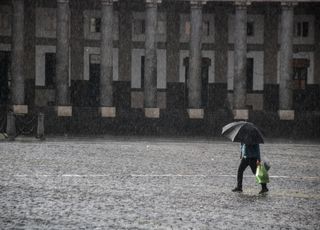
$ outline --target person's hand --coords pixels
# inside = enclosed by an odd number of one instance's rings
[[[257,166],[261,164],[261,161],[259,160],[258,159],[256,163],[257,165]]]

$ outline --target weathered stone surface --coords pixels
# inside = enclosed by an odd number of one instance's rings
[[[25,55],[24,48],[24,19],[25,21],[24,14],[24,0],[13,0],[12,3],[13,8],[12,23],[12,62],[11,66],[12,76],[11,88],[12,92],[12,103],[15,104],[21,104],[21,105],[25,104],[25,89],[24,56]]]
[[[101,52],[100,73],[100,106],[105,107],[109,107],[113,106],[113,89],[112,85],[113,79],[113,6],[112,1],[101,1],[102,5],[102,10],[101,31],[102,29],[101,36],[101,41],[100,48]]]
[[[294,17],[294,12],[293,5],[289,4],[282,5],[281,18],[280,46],[280,72],[279,95],[279,105],[280,109],[284,110],[288,110],[292,109],[293,99],[293,86],[292,77],[293,69],[292,65],[293,51],[293,39]]]
[[[145,117],[150,118],[159,118],[160,116],[160,109],[158,108],[145,108]]]
[[[234,119],[237,120],[248,120],[249,118],[249,113],[247,109],[236,109],[238,110],[233,110]]]
[[[146,27],[145,37],[146,35],[145,42],[145,54],[144,85],[144,106],[147,108],[153,108],[157,106],[157,43],[156,39],[157,27],[157,3],[155,2],[146,3],[146,16],[145,21],[146,23],[145,27]]]
[[[189,108],[196,108],[196,109],[201,107],[201,90],[202,86],[201,75],[201,47],[202,25],[202,5],[197,3],[191,5],[190,21],[191,25],[190,44],[189,51],[190,49],[189,68],[189,75],[188,96]]]
[[[190,119],[203,119],[204,115],[204,110],[202,109],[188,109],[188,114]]]
[[[280,120],[294,120],[295,111],[293,110],[279,110],[278,112]]]
[[[236,37],[234,43],[234,78],[233,107],[236,109],[244,109],[245,107],[247,89],[246,82],[247,48],[247,9],[246,5],[241,4],[237,4],[235,12],[235,31]]]
[[[269,193],[265,195],[258,195],[261,186],[257,185],[249,167],[245,172],[243,194],[230,192],[236,183],[236,175],[239,162],[239,144],[226,141],[191,138],[183,139],[164,139],[128,137],[109,138],[99,139],[49,139],[45,142],[20,142],[18,138],[15,143],[5,142],[0,145],[5,151],[1,151],[0,172],[1,170],[0,191],[1,215],[0,224],[3,229],[21,228],[26,229],[77,229],[81,228],[94,229],[297,229],[319,229],[319,200],[320,182],[319,159],[320,143],[298,143],[288,140],[283,142],[268,140],[261,146],[262,156],[268,158],[271,166],[270,175]]]
[[[72,106],[58,106],[56,107],[57,115],[60,117],[71,117],[72,115]]]
[[[65,0],[60,0],[62,1],[57,1],[57,37],[56,42],[57,40],[56,47],[56,105],[61,106],[61,105],[65,106],[70,104],[69,91],[69,58],[70,36],[70,16],[69,1]]]
[[[100,107],[100,113],[102,117],[116,117],[116,108],[114,107]]]
[[[27,114],[28,112],[28,105],[13,105],[13,112],[16,114]]]

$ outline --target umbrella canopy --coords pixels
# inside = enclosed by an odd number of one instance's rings
[[[235,142],[239,142],[247,144],[255,144],[264,143],[263,136],[259,129],[252,123],[243,121],[238,121],[240,122],[234,122],[230,123],[223,127],[222,131],[222,135],[226,136],[228,138],[232,141]]]

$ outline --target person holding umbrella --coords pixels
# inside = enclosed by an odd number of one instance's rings
[[[236,187],[231,191],[236,192],[242,192],[242,188],[243,174],[245,170],[249,165],[254,175],[256,174],[256,170],[261,161],[260,154],[260,149],[259,144],[247,144],[241,143],[240,149],[241,153],[240,157],[241,161],[238,169],[237,180],[237,187]],[[268,189],[266,184],[265,183],[261,183],[262,188],[260,192],[259,191],[260,194],[268,192]]]
[[[259,143],[264,143],[263,136],[257,127],[253,123],[242,121],[237,122],[233,122],[223,127],[222,131],[222,135],[228,137],[231,141],[236,142],[241,142],[240,149],[241,154],[240,157],[241,161],[238,169],[237,180],[237,186],[231,191],[236,192],[242,192],[242,188],[243,174],[246,168],[249,166],[254,174],[256,174],[257,166],[260,165],[261,160]],[[260,194],[268,192],[268,189],[266,183],[261,183],[262,188]]]

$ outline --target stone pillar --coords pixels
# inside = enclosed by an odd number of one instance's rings
[[[200,1],[190,1],[191,6],[190,21],[191,25],[190,44],[189,72],[188,93],[188,102],[189,106],[188,113],[190,118],[195,118],[202,119],[204,114],[203,110],[201,107],[201,91],[202,87],[201,72],[201,47],[202,25],[202,5],[206,2]]]
[[[169,3],[167,11],[167,40],[166,47],[167,61],[167,81],[169,84],[172,83],[178,83],[179,81],[179,60],[180,42],[180,38],[181,37],[177,36],[177,31],[179,31],[180,27],[180,15],[176,13],[179,11],[179,2],[175,2],[173,1]]]
[[[25,10],[25,17],[26,19],[24,25],[24,45],[25,49],[24,54],[25,52],[24,61],[24,68],[25,90],[25,103],[29,108],[34,106],[35,100],[35,83],[36,57],[35,53],[36,39],[35,33],[36,27],[36,5],[37,7],[36,1],[32,0],[24,0]]]
[[[246,76],[247,54],[247,3],[239,2],[235,2],[235,9],[234,44],[234,78],[233,101],[233,107],[234,119],[248,120],[248,111],[246,108]]]
[[[24,47],[24,0],[12,0],[13,9],[12,26],[12,62],[11,66],[12,78],[12,86],[11,84],[12,98],[13,112],[19,114],[23,114],[27,113],[28,108],[25,104],[25,87],[24,64],[24,54],[25,56]]]
[[[129,89],[130,91],[131,71],[131,64],[132,36],[132,21],[133,23],[132,16],[132,2],[128,0],[124,1],[119,1],[119,57],[119,81],[125,82],[124,81],[129,83]],[[128,107],[130,108],[130,97],[127,103],[128,103]]]
[[[115,117],[115,107],[113,107],[113,0],[101,0],[101,11],[102,15],[101,24],[101,39],[100,48],[101,52],[100,71],[100,108],[101,116],[106,117]]]
[[[158,107],[157,109],[157,42],[156,38],[157,30],[157,4],[162,2],[159,0],[146,0],[146,7],[145,26],[146,30],[145,35],[145,68],[144,72],[145,76],[144,83],[144,98],[145,116],[149,118],[159,118],[160,112]]]
[[[56,30],[57,35],[56,56],[56,98],[57,112],[58,116],[72,116],[72,107],[70,106],[69,89],[69,58],[70,36],[70,19],[69,0],[57,0],[57,32]]]
[[[294,24],[293,20],[294,16],[294,5],[291,3],[281,3],[281,20],[280,43],[280,73],[279,96],[279,116],[281,120],[294,120],[294,110],[292,110],[293,102],[292,74],[293,69],[292,65],[293,49],[293,28]]]
[[[215,41],[216,47],[215,52],[214,65],[219,68],[215,68],[215,80],[213,97],[214,103],[214,108],[219,110],[223,109],[227,109],[231,111],[230,104],[228,98],[227,82],[228,70],[228,18],[229,8],[226,6],[216,6],[214,14],[215,16]]]
[[[266,7],[264,18],[264,41],[266,41],[264,44],[264,62],[263,66],[264,70],[264,91],[263,89],[264,99],[263,104],[264,110],[271,111],[278,111],[278,97],[279,99],[278,92],[277,77],[278,49],[278,37],[279,15],[278,5],[269,4]]]

